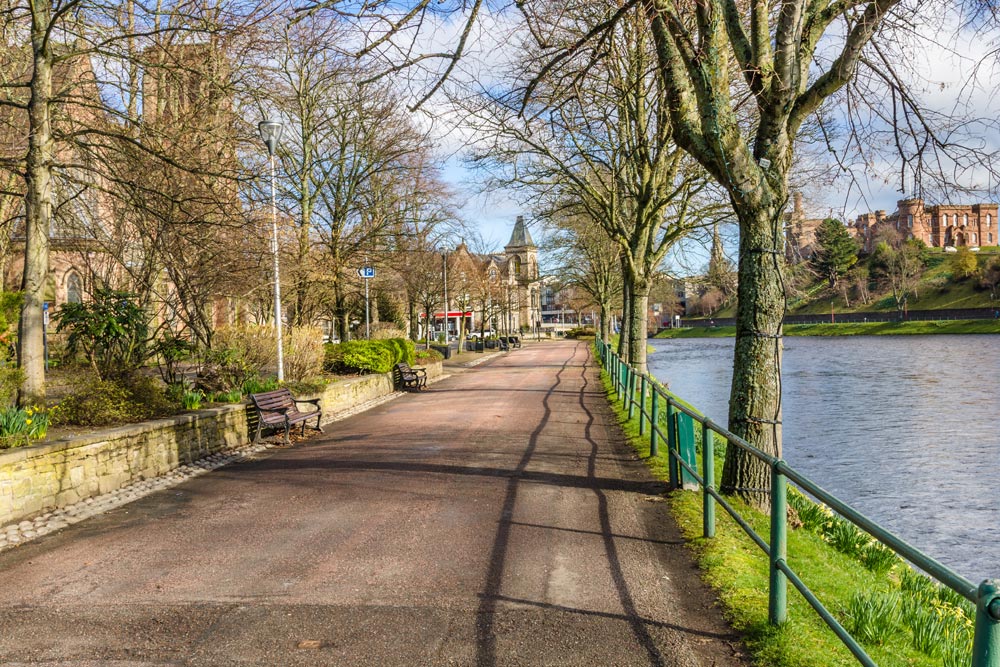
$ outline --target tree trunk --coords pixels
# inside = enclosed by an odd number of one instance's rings
[[[622,316],[619,334],[618,353],[619,357],[626,362],[630,361],[628,355],[630,350],[628,345],[629,335],[629,329],[631,325],[631,315],[632,299],[629,285],[627,281],[622,290]]]
[[[600,311],[600,333],[602,340],[606,342],[610,341],[611,331],[610,315],[611,311],[608,302],[602,300],[599,305]]]
[[[50,103],[52,95],[52,58],[50,40],[45,28],[49,25],[49,3],[38,3],[33,12],[32,33],[34,64],[28,113],[29,117],[29,144],[25,177],[26,181],[25,210],[25,256],[22,286],[24,297],[18,332],[18,363],[24,373],[24,381],[20,389],[19,402],[22,406],[45,402],[45,382],[43,320],[43,308],[49,264],[49,243],[52,208],[52,168],[54,144],[51,128]]]
[[[741,225],[736,336],[729,416],[729,429],[766,453],[780,458],[782,442],[780,380],[782,349],[782,321],[785,307],[780,257],[782,242],[778,220],[780,207],[761,204],[755,207],[733,203]],[[727,451],[721,486],[722,493],[734,494],[765,510],[770,496],[770,466],[739,448],[731,445]]]
[[[650,285],[633,285],[630,290],[631,295],[630,318],[628,342],[629,352],[629,362],[635,369],[642,373],[647,373],[647,354],[646,345],[647,341],[648,299]]]

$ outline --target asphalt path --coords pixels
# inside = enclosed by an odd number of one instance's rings
[[[588,345],[568,341],[528,345],[327,428],[326,434],[202,476],[0,554],[0,665],[375,665],[381,667],[435,665],[617,665],[724,666],[745,664],[740,641],[721,619],[659,497],[664,490],[626,447],[602,392]]]

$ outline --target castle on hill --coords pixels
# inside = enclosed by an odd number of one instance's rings
[[[932,248],[991,246],[1000,244],[997,227],[998,205],[993,203],[926,205],[921,198],[908,198],[897,201],[897,210],[888,215],[883,209],[862,214],[847,226],[849,233],[858,241],[861,252],[868,253],[873,251],[878,234],[882,229],[891,228],[901,234],[904,239],[917,238]],[[807,218],[803,210],[801,194],[795,192],[793,208],[784,215],[786,255],[791,262],[810,258],[814,248],[816,231],[823,218]]]

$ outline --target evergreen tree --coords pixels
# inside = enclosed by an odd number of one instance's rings
[[[816,247],[811,260],[813,265],[820,274],[827,278],[831,287],[835,286],[838,279],[858,261],[858,244],[850,235],[845,225],[838,220],[831,218],[826,218],[819,226],[816,231]]]

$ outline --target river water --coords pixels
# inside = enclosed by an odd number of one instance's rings
[[[902,538],[978,584],[984,578],[1000,578],[1000,336],[996,335],[938,336],[859,336],[834,338],[786,337],[782,379],[783,389],[784,459],[793,467]],[[652,340],[655,351],[648,358],[651,373],[718,423],[726,424],[732,367],[733,338]]]

